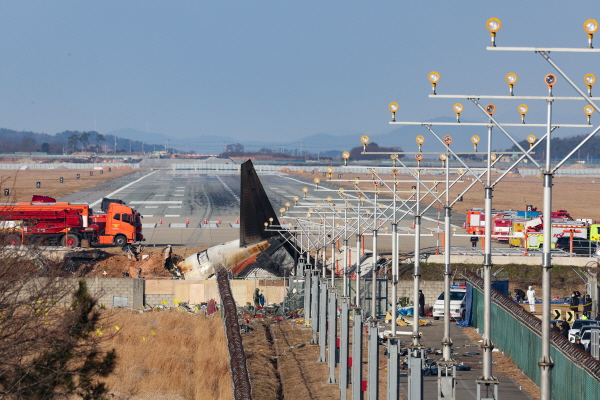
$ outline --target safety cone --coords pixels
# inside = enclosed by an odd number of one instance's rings
[[[222,223],[220,218],[219,217],[217,224],[218,222],[218,226],[219,225]]]
[[[186,218],[186,225],[189,225],[189,218]]]
[[[159,225],[162,225],[163,221],[162,223],[162,216],[159,220]]]
[[[239,224],[239,219],[240,218],[236,217],[235,224]]]
[[[207,218],[205,218],[203,223],[206,225],[208,224],[208,222]]]
[[[413,221],[412,226],[412,228],[415,229],[415,224]]]

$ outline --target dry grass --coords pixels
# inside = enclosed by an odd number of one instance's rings
[[[125,310],[112,311],[109,319],[110,323],[104,327],[105,331],[115,332],[115,325],[121,329],[105,344],[116,349],[118,357],[117,369],[105,380],[113,399],[232,399],[232,391],[228,355],[222,320],[218,314],[212,318],[201,315],[175,311],[141,313]]]
[[[105,166],[103,175],[99,170],[94,170],[93,176],[89,176],[91,169],[58,169],[36,170],[0,170],[0,182],[2,185],[2,189],[10,189],[10,197],[6,197],[2,202],[30,202],[33,194],[48,196],[58,199],[64,196],[102,183],[117,178],[130,174],[139,170],[128,167],[112,167],[110,173]],[[59,177],[64,177],[64,183],[59,183]],[[41,182],[41,188],[36,188],[36,182]],[[76,174],[80,174],[80,179],[76,179]]]

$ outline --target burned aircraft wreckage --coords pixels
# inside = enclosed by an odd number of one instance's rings
[[[176,266],[185,279],[207,279],[213,276],[217,270],[224,268],[230,271],[234,277],[264,276],[271,276],[282,277],[294,272],[298,258],[298,252],[290,242],[293,240],[292,234],[285,232],[281,233],[267,230],[264,223],[272,218],[272,224],[278,227],[279,221],[254,168],[252,162],[249,160],[241,165],[240,227],[240,239],[220,244],[190,256]]]

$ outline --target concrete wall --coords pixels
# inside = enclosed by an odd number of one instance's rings
[[[425,304],[433,305],[435,301],[444,290],[444,281],[420,281],[420,289],[422,290],[425,297]],[[410,280],[411,281],[399,281],[397,287],[397,295],[399,300],[402,297],[408,297],[413,302],[414,286],[414,281]],[[391,298],[392,287],[390,284],[389,293],[388,302]]]
[[[171,307],[175,306],[173,300],[190,302],[192,304],[197,304],[213,299],[220,303],[220,297],[218,291],[216,280],[172,280],[145,280],[145,304],[152,306],[162,304],[163,300],[167,302],[167,306]],[[254,280],[232,280],[230,283],[233,295],[237,304],[242,306],[249,302],[253,305],[253,296],[255,288],[258,287],[264,295],[266,303],[281,303],[285,295],[285,288],[283,285],[283,280],[259,280],[255,282]]]
[[[99,303],[103,304],[108,308],[113,307],[119,300],[127,302],[127,307],[134,308],[140,308],[144,301],[144,281],[141,279],[127,278],[85,278],[86,283],[91,294],[99,296]],[[75,285],[80,279],[73,279]],[[116,296],[120,299],[115,299]]]
[[[508,255],[504,256],[492,256],[494,266],[495,265],[512,264],[531,265],[540,266],[542,262],[541,252],[536,254],[529,256]],[[591,257],[560,257],[552,256],[552,265],[561,265],[585,267],[589,261],[597,262],[599,258]],[[451,264],[483,264],[483,255],[465,254],[467,255],[452,254],[450,257]],[[444,264],[444,255],[430,255],[427,260],[428,263]]]

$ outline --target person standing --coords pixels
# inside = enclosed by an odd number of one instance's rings
[[[535,312],[535,295],[536,295],[535,291],[531,286],[528,287],[527,296],[528,302],[530,305],[530,312],[533,313]]]
[[[260,299],[260,289],[258,288],[256,288],[254,293],[253,298],[255,310],[257,310],[259,309]]]
[[[265,297],[263,293],[261,292],[259,296],[259,298],[260,308],[263,309],[265,304]]]
[[[584,296],[583,305],[583,315],[587,318],[589,319],[591,315],[592,307],[592,300],[589,294],[587,294]]]
[[[572,293],[571,305],[570,306],[570,310],[574,312],[575,316],[574,318],[577,319],[579,318],[578,312],[579,313],[580,294],[577,290]]]
[[[472,243],[472,248],[476,248],[478,240],[479,240],[477,236],[472,236],[470,239],[471,245]]]
[[[418,300],[419,310],[419,317],[424,317],[425,315],[424,308],[425,302],[425,298],[423,293],[422,290],[419,290]]]

